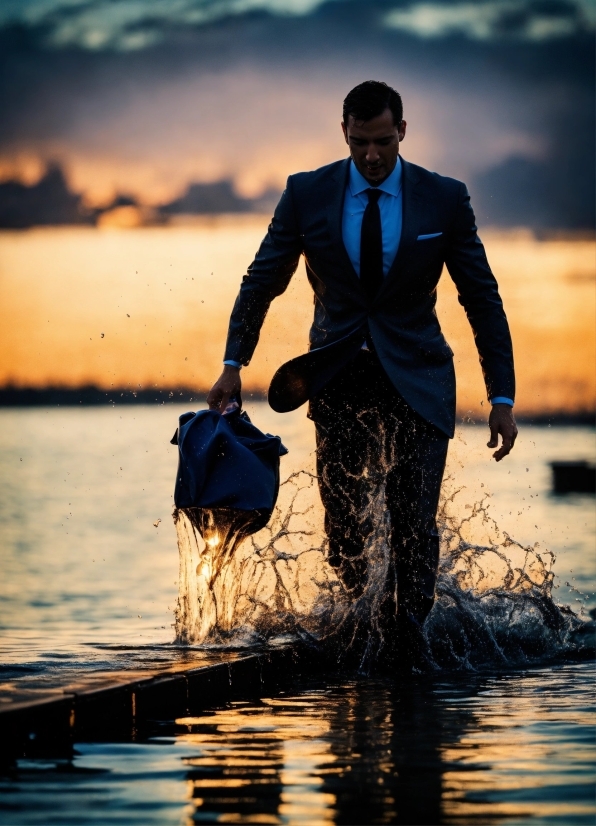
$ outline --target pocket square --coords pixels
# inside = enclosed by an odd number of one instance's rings
[[[440,232],[435,232],[437,233],[423,234],[422,234],[417,237],[417,241],[430,239],[441,236],[444,233]]]

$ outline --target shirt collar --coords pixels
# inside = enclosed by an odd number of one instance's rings
[[[388,194],[394,197],[399,195],[401,188],[401,175],[402,173],[400,156],[399,155],[394,169],[385,181],[375,188]],[[349,186],[352,196],[356,196],[371,188],[371,186],[357,169],[353,161],[350,159]]]

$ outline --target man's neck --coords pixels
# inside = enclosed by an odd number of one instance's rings
[[[391,176],[399,162],[399,154],[394,165],[388,174],[382,179],[374,181],[370,181],[364,173],[356,167],[356,168],[372,189],[381,185]]]
[[[381,180],[371,182],[357,167],[353,159],[351,159],[351,171],[350,176],[352,183],[352,191],[355,193],[362,191],[364,186],[372,188],[378,188],[390,182],[384,190],[395,195],[400,188],[401,170],[400,164],[401,164],[399,154],[391,172]],[[390,183],[392,178],[396,178],[394,184]]]

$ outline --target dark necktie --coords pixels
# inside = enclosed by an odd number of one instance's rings
[[[368,204],[364,212],[361,229],[360,268],[360,278],[364,289],[370,300],[376,295],[383,281],[383,255],[381,217],[378,201],[381,194],[380,190],[371,188],[365,191],[368,197]]]

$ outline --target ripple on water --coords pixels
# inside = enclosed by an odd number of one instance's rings
[[[309,680],[273,696],[230,704],[208,712],[196,711],[138,734],[134,743],[77,743],[73,760],[22,761],[0,780],[0,821],[12,824],[62,823],[175,824],[181,823],[360,824],[487,824],[558,823],[573,826],[593,823],[594,705],[590,665],[578,664],[496,674],[390,679]]]

